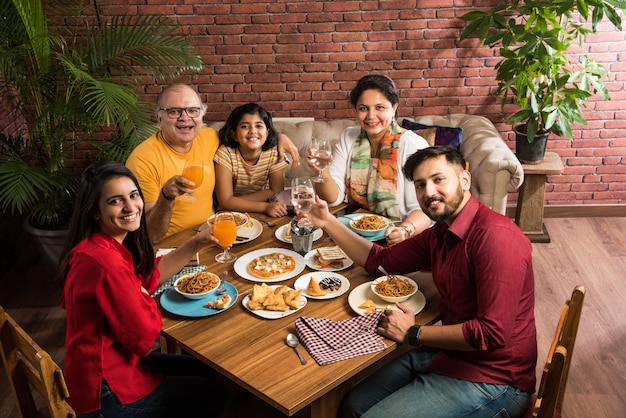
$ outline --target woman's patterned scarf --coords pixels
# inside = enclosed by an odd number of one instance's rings
[[[350,169],[346,180],[347,194],[350,203],[357,203],[365,209],[393,219],[400,219],[400,207],[398,203],[398,156],[402,130],[394,119],[378,145],[375,155],[372,159],[370,144],[366,132],[362,129],[353,147],[350,163]]]

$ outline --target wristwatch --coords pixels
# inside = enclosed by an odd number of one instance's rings
[[[421,326],[419,325],[414,325],[409,328],[407,335],[408,343],[413,346],[418,346],[420,345],[418,341],[419,336],[421,331]]]

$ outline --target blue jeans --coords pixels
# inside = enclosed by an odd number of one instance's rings
[[[104,380],[101,386],[101,410],[90,414],[82,414],[77,416],[81,418],[160,418],[183,417],[189,418],[212,417],[219,417],[224,415],[228,407],[229,399],[226,389],[216,381],[214,372],[211,368],[192,356],[156,353],[152,353],[146,360],[148,365],[157,372],[166,374],[165,379],[147,396],[131,404],[122,405]]]
[[[530,395],[511,386],[470,382],[430,373],[421,373],[432,361],[435,353],[412,350],[379,370],[359,384],[347,394],[343,401],[344,417],[376,418],[380,417],[395,418],[415,418],[422,417],[433,418],[470,417],[509,418],[522,416],[529,403]]]

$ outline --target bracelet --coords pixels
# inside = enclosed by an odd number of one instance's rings
[[[413,235],[414,229],[415,228],[411,229],[409,226],[402,224],[398,225],[405,230],[404,231],[407,233],[407,238],[409,238]]]
[[[175,197],[170,197],[165,194],[164,189],[163,187],[161,190],[161,194],[163,198],[165,198],[167,201],[171,201],[170,202],[175,200]]]

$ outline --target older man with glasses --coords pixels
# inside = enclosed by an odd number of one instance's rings
[[[158,99],[156,117],[160,130],[135,148],[126,163],[138,179],[144,195],[146,218],[151,239],[155,243],[159,242],[162,238],[203,223],[214,211],[213,193],[215,185],[215,176],[213,158],[219,145],[218,133],[213,129],[203,125],[203,117],[206,109],[198,93],[186,84],[174,84],[164,89]],[[187,160],[202,161],[204,168],[204,181],[194,189],[195,184],[181,175]],[[285,135],[279,135],[279,154],[283,156],[286,152],[292,156],[294,165],[298,165],[299,159],[297,148]],[[193,192],[200,198],[195,204],[183,203],[178,197]]]

